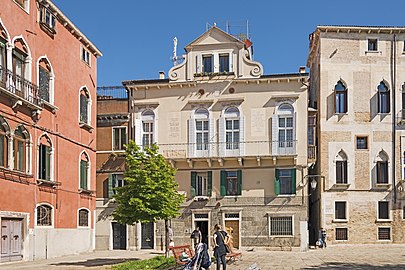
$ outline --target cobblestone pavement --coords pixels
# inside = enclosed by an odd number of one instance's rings
[[[405,269],[405,245],[361,245],[357,246],[349,245],[343,246],[332,246],[325,249],[313,249],[306,252],[292,251],[273,251],[257,250],[249,252],[243,250],[243,256],[242,260],[228,265],[227,270],[247,270],[252,264],[256,263],[259,269],[263,270],[276,269],[327,269],[335,270],[340,269]],[[30,262],[4,263],[0,264],[0,270],[7,269],[44,269],[48,270],[61,269],[110,269],[111,265],[129,260],[145,259],[162,254],[162,252],[140,251],[97,251],[97,252],[64,257],[53,259]],[[216,269],[214,264],[211,269]]]

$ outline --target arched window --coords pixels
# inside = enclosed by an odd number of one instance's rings
[[[0,166],[3,167],[8,167],[8,158],[9,154],[8,139],[10,134],[10,129],[7,123],[3,117],[0,117]]]
[[[79,119],[80,123],[85,124],[89,124],[90,122],[90,96],[88,91],[87,88],[83,87],[80,92],[80,117]]]
[[[342,81],[338,81],[338,82],[335,86],[334,92],[335,94],[335,113],[339,114],[342,113],[347,113],[347,89],[345,85],[344,85]]]
[[[348,182],[348,176],[347,169],[348,165],[347,156],[343,150],[341,150],[337,155],[335,158],[336,172],[336,180],[335,178],[336,184],[347,184]]]
[[[14,169],[19,171],[26,172],[27,170],[26,166],[27,154],[27,144],[29,141],[29,134],[27,130],[22,126],[18,126],[16,130],[14,132]]]
[[[7,54],[6,45],[9,40],[10,40],[9,37],[8,32],[4,26],[3,25],[1,19],[0,20],[0,82],[4,82],[5,77],[4,76],[7,69]]]
[[[38,94],[40,99],[49,103],[53,103],[53,95],[54,77],[51,65],[49,61],[46,57],[43,57],[39,59],[38,64],[38,80],[39,92]]]
[[[379,184],[388,184],[389,180],[388,165],[388,161],[389,159],[387,153],[384,151],[380,151],[380,152],[377,157],[376,168],[376,183]]]
[[[384,82],[382,81],[381,81],[377,88],[378,90],[378,113],[389,113],[390,111],[390,92],[388,88]]]
[[[225,111],[225,121],[226,143],[226,149],[229,150],[238,149],[240,148],[239,143],[240,145],[240,125],[239,110],[235,107],[228,107]]]
[[[83,151],[80,157],[80,179],[79,188],[83,190],[89,190],[90,188],[89,178],[90,172],[90,164],[88,155],[84,152]]]
[[[53,224],[53,209],[51,206],[44,204],[42,204],[37,206],[37,215],[36,219],[37,226],[52,226]]]
[[[51,171],[51,166],[52,158],[51,160],[52,152],[52,146],[50,138],[46,136],[42,136],[40,140],[39,146],[38,161],[39,159],[38,178],[39,179],[51,181],[52,180]]]
[[[196,150],[208,150],[209,138],[209,113],[207,109],[203,108],[199,108],[194,112],[195,124]]]
[[[81,227],[88,227],[89,225],[89,210],[85,209],[80,209],[78,212],[78,226]]]
[[[290,148],[294,146],[294,111],[293,107],[289,104],[283,104],[279,106],[278,113],[278,143],[279,149],[282,148]]]
[[[145,110],[142,114],[142,146],[144,147],[148,147],[154,143],[154,129],[155,129],[154,125],[155,115],[153,111],[151,110]]]

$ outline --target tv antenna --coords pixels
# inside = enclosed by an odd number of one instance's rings
[[[173,55],[172,59],[174,66],[178,65],[178,60],[183,60],[186,58],[183,56],[177,56],[177,46],[178,42],[177,37],[174,37],[173,42]]]

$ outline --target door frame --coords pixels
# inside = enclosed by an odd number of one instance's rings
[[[34,255],[32,253],[30,257],[30,250],[29,235],[31,234],[35,235],[34,233],[34,229],[30,229],[29,227],[30,213],[20,212],[4,211],[0,211],[0,226],[1,224],[1,220],[4,219],[18,219],[22,220],[22,231],[21,229],[22,238],[21,249],[22,261],[25,261],[30,260],[28,259]],[[2,262],[1,257],[0,255],[0,262]],[[1,225],[0,227],[0,232],[1,230]],[[34,219],[34,223],[35,225],[35,221]]]
[[[190,235],[197,225],[196,221],[207,221],[208,223],[208,249],[210,249],[211,244],[213,240],[212,239],[212,234],[213,232],[211,228],[211,211],[207,209],[208,210],[202,209],[193,209],[192,212],[192,221],[191,223],[193,227],[190,230]],[[196,218],[195,215],[197,214],[206,214],[209,216],[206,218]]]
[[[120,223],[116,221],[111,221],[109,227],[110,232],[109,243],[109,250],[114,250],[113,241],[113,223]],[[128,250],[129,248],[129,243],[128,226],[129,225],[125,224],[126,228],[126,249],[124,250]]]
[[[222,226],[225,231],[225,221],[228,220],[237,220],[239,225],[238,227],[239,235],[239,248],[237,249],[241,250],[242,246],[242,228],[241,224],[242,216],[242,209],[238,209],[222,209],[222,219],[223,221]],[[225,216],[228,214],[238,214],[238,217],[236,218],[230,218]]]

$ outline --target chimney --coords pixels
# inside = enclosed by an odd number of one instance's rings
[[[159,79],[165,79],[165,72],[163,71],[159,71]]]
[[[306,73],[306,67],[304,66],[300,66],[299,69],[299,73],[302,74]]]

